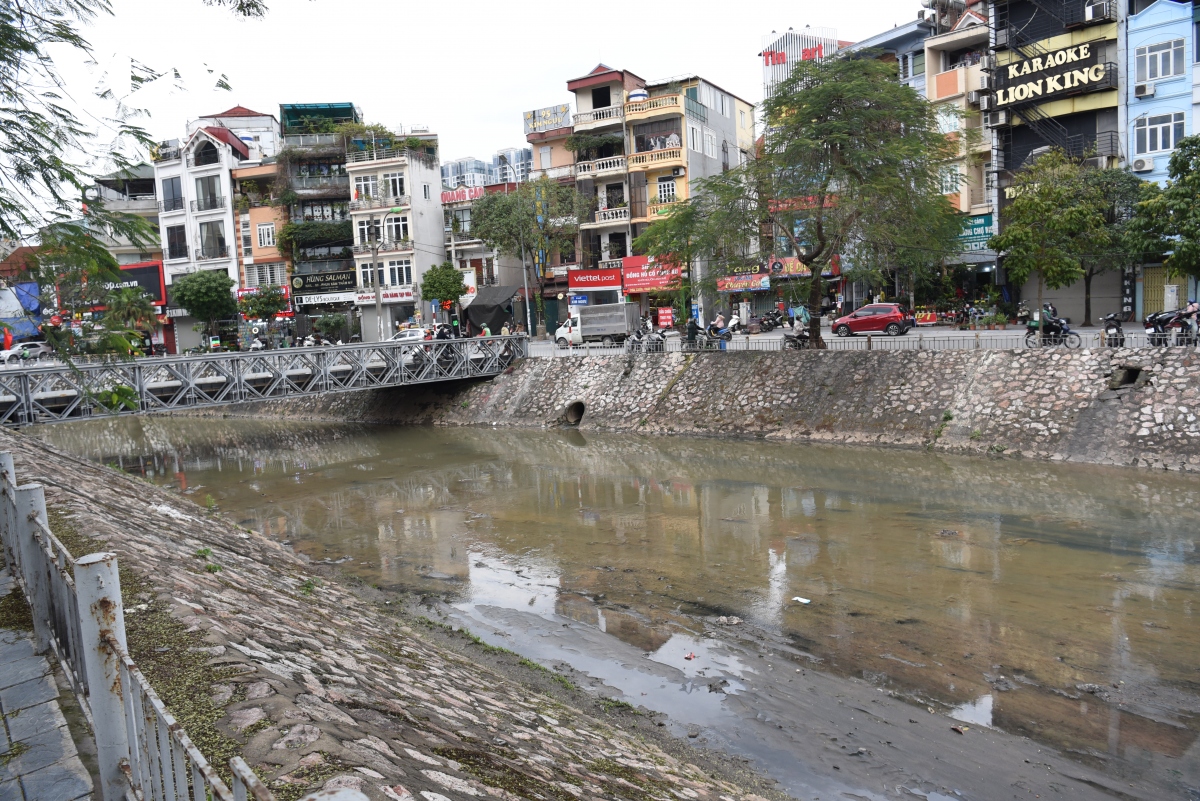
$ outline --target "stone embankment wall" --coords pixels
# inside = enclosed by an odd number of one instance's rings
[[[894,351],[677,354],[524,360],[493,381],[343,394],[320,398],[252,404],[216,413],[280,415],[305,418],[412,424],[539,426],[561,425],[571,413],[582,412],[581,430],[724,436],[754,436],[775,440],[831,442],[932,448],[937,450],[1018,454],[1024,457],[1200,471],[1200,355],[1194,349],[1157,349],[981,351]]]
[[[431,640],[414,620],[371,598],[369,587],[357,595],[338,582],[323,582],[308,564],[283,545],[241,528],[179,496],[119,472],[71,457],[22,435],[0,432],[0,449],[13,452],[20,482],[43,484],[51,518],[109,549],[151,589],[125,599],[127,629],[153,652],[164,651],[171,664],[165,679],[194,719],[214,720],[219,737],[200,740],[202,748],[240,751],[281,801],[291,800],[318,788],[356,787],[374,801],[483,798],[582,801],[690,798],[705,801],[766,801],[691,761],[695,752],[681,745],[677,759],[643,734],[654,724],[625,712],[608,721],[538,692],[471,658],[486,653],[477,645],[464,644],[464,656]],[[185,633],[173,640],[146,617],[171,614]],[[216,682],[177,688],[198,660]],[[738,780],[756,786],[762,780],[744,775]],[[573,697],[601,706],[578,692]]]

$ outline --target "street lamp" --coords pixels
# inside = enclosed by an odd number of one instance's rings
[[[369,241],[372,256],[371,267],[371,273],[375,289],[375,307],[377,318],[377,341],[384,342],[384,331],[382,311],[382,288],[383,272],[378,261],[378,255],[380,247],[379,228],[376,223],[376,218],[373,213],[370,217],[370,237]],[[403,213],[403,209],[399,207],[393,207],[383,217],[383,226],[391,215]]]

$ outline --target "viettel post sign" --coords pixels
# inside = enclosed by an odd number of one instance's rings
[[[568,270],[568,289],[573,292],[582,291],[622,290],[622,270],[618,269],[588,270]]]
[[[680,284],[681,270],[679,265],[654,261],[646,256],[623,257],[622,268],[624,280],[624,291],[628,294],[677,288]]]
[[[1000,87],[995,94],[995,103],[999,107],[1036,98],[1047,98],[1097,89],[1112,88],[1107,80],[1110,65],[1100,61],[1100,52],[1094,43],[1087,43],[1000,66],[998,73]]]

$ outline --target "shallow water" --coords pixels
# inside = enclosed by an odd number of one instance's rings
[[[736,616],[786,641],[825,671],[862,678],[971,724],[1029,736],[1110,771],[1151,770],[1161,759],[1191,761],[1200,729],[1200,552],[1197,548],[1199,482],[1175,475],[1005,460],[954,458],[926,453],[669,438],[660,439],[487,429],[388,429],[241,420],[201,420],[143,417],[43,427],[36,434],[52,444],[178,489],[318,561],[328,560],[374,584],[441,597],[470,615],[481,609],[504,609],[586,624],[692,676],[714,663],[734,684],[751,670],[704,635],[703,617]]]

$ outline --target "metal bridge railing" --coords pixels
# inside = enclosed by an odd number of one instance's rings
[[[230,760],[231,784],[225,783],[168,710],[128,654],[117,560],[113,553],[95,553],[75,559],[49,529],[43,486],[35,484],[18,486],[12,453],[0,453],[0,546],[33,613],[35,646],[39,654],[53,649],[94,732],[102,801],[247,801],[273,801],[274,796],[240,756]],[[320,791],[321,801],[366,801],[357,790]]]

